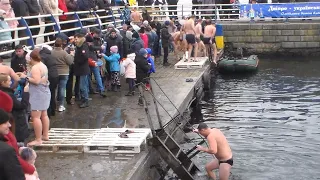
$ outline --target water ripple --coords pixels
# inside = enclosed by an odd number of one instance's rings
[[[282,180],[308,180],[319,179],[320,175],[319,167],[320,165],[320,139],[318,138],[320,134],[320,74],[318,70],[320,62],[315,62],[303,64],[302,62],[290,61],[281,62],[277,61],[266,62],[262,60],[262,64],[260,68],[259,73],[252,77],[244,78],[228,78],[219,76],[216,80],[214,91],[214,97],[205,103],[202,111],[204,120],[212,127],[220,128],[226,135],[233,150],[235,162],[232,172],[234,179],[259,180],[273,179]],[[199,164],[204,165],[203,158],[209,160],[213,157],[209,155],[201,153],[197,158]]]

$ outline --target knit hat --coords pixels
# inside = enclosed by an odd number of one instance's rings
[[[109,28],[114,28],[114,25],[112,24],[110,24],[106,27]]]
[[[149,53],[147,54],[152,54],[152,50],[150,48],[146,48],[146,51]]]
[[[1,98],[0,105],[0,109],[4,110],[5,112],[10,113],[12,110],[13,105],[13,101],[11,97],[6,93],[2,91],[0,91],[0,100]],[[1,125],[1,121],[0,123]]]
[[[140,49],[138,54],[142,56],[146,55],[147,54],[149,53],[143,48],[142,48]]]
[[[146,26],[150,25],[149,24],[149,23],[146,19],[144,22],[143,20],[143,25]]]
[[[83,35],[83,36],[87,35],[88,31],[86,28],[82,28],[81,30],[80,28],[79,34]]]
[[[165,23],[165,26],[169,26],[170,25],[170,21],[165,21],[164,25]]]
[[[132,35],[134,34],[130,31],[126,31],[126,38],[130,40],[132,40]]]
[[[10,118],[7,112],[6,112],[2,109],[0,109],[0,125],[5,123],[8,122]]]
[[[112,46],[111,48],[110,46],[110,51],[113,53],[118,53],[118,47],[116,46]]]
[[[93,37],[91,35],[87,35],[89,36],[86,36],[86,42],[93,42]]]

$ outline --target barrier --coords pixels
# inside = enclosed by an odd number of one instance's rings
[[[19,20],[20,26],[15,29],[1,29],[0,33],[16,31],[23,32],[24,36],[17,38],[5,40],[0,42],[0,45],[6,44],[10,44],[14,42],[22,42],[26,41],[25,44],[30,48],[40,47],[45,44],[53,44],[55,41],[41,42],[37,43],[36,40],[41,37],[51,36],[62,32],[66,33],[78,30],[82,28],[86,28],[97,27],[103,32],[107,30],[103,27],[113,23],[117,29],[124,23],[123,15],[121,10],[125,7],[114,7],[109,10],[85,11],[70,12],[62,14],[50,14],[34,16],[10,18],[4,20],[6,21],[13,20]],[[160,22],[171,16],[176,16],[180,19],[188,15],[194,14],[199,18],[209,18],[215,20],[217,23],[225,21],[249,22],[253,19],[243,15],[244,14],[242,7],[246,7],[249,5],[225,4],[203,4],[199,5],[185,4],[180,4],[176,6],[171,5],[153,6],[143,6],[148,9],[151,17],[160,17]],[[50,22],[43,23],[29,26],[31,19],[44,19],[50,19]],[[54,32],[38,33],[33,33],[42,28],[53,28]],[[217,37],[217,44],[220,49],[224,46],[223,39],[223,35]],[[68,20],[64,21],[56,21],[57,17],[64,15],[68,16]],[[307,18],[303,13],[303,17],[297,16],[290,17],[290,20],[299,20]],[[300,5],[300,3],[293,3],[302,10],[304,9],[309,10],[311,9]],[[6,55],[12,53],[13,49],[8,51],[0,52],[0,56]],[[307,19],[320,19],[320,12]],[[273,18],[277,20],[282,19],[288,22],[288,17],[280,17]],[[254,16],[253,20],[267,20],[267,18],[263,18]],[[71,26],[67,28],[61,28],[61,26],[65,26],[67,25]],[[217,26],[217,33],[219,33],[220,26]],[[274,5],[275,7],[282,5],[279,3]],[[257,5],[253,5],[258,13]],[[314,4],[315,9],[317,9],[317,4]],[[261,5],[269,5],[267,4],[258,4]],[[172,8],[176,8],[176,10],[172,10]],[[307,4],[313,4],[312,2]]]

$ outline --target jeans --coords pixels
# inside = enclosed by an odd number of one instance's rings
[[[67,83],[68,81],[68,77],[70,76],[66,75],[59,75],[59,79],[58,90],[57,99],[59,102],[59,106],[64,106],[64,98],[66,90]]]
[[[100,76],[100,71],[99,67],[90,67],[91,71],[93,74],[95,78],[97,86],[97,90],[100,92],[103,92],[104,91],[104,87],[102,81],[101,74]]]
[[[134,92],[135,90],[135,79],[129,78],[126,79],[126,80],[129,86],[129,92]]]
[[[89,88],[88,79],[88,75],[83,75],[81,76],[80,77],[80,95],[82,100],[84,101],[88,101],[89,96],[88,94]]]
[[[58,85],[59,81],[59,78],[57,77],[51,78],[53,77],[49,77],[48,79],[50,83],[49,86],[51,94],[51,96],[50,105],[48,109],[48,113],[49,117],[51,115],[55,115],[56,105],[56,89]]]

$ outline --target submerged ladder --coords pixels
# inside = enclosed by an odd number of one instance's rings
[[[145,98],[144,93],[141,86],[139,86],[139,91],[143,99],[144,108],[146,113],[149,124],[153,134],[153,138],[151,139],[151,143],[153,147],[157,150],[161,157],[168,165],[164,170],[165,174],[163,174],[160,180],[164,179],[165,176],[171,168],[175,174],[182,180],[194,180],[194,175],[199,169],[194,163],[191,159],[201,151],[196,151],[195,153],[191,154],[198,147],[196,146],[186,152],[185,153],[180,146],[174,139],[171,134],[167,133],[164,129],[161,121],[158,109],[157,102],[153,94],[152,85],[151,88],[151,94],[153,98],[153,101],[157,115],[158,121],[161,129],[156,131],[153,125],[149,111],[148,105]],[[206,141],[202,140],[198,145],[202,144]]]

